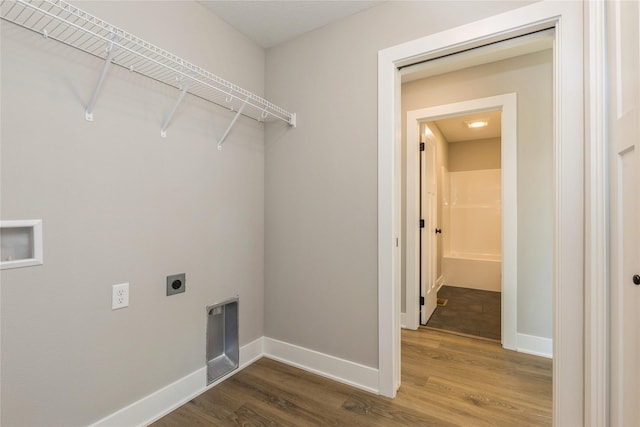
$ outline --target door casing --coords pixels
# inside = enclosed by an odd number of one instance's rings
[[[515,202],[517,198],[517,93],[499,95],[415,110],[407,112],[407,147],[418,146],[419,123],[485,111],[498,110],[502,111],[501,138],[502,192],[502,314],[502,344],[505,349],[517,350],[517,206]],[[419,322],[419,308],[418,304],[419,286],[416,279],[418,272],[419,254],[417,236],[419,229],[411,228],[412,223],[415,227],[418,209],[416,185],[419,173],[416,169],[417,151],[408,148],[406,166],[406,253],[405,325],[410,329],[417,329]]]
[[[640,320],[640,287],[631,279],[640,273],[640,217],[638,213],[640,202],[640,125],[637,118],[640,114],[640,85],[637,78],[640,73],[640,33],[638,27],[640,20],[640,3],[616,0],[607,2],[608,28],[607,35],[609,78],[608,135],[610,150],[610,267],[610,389],[609,423],[613,426],[636,426],[640,424],[640,408],[637,403],[640,395],[640,331],[638,327]]]
[[[379,51],[378,62],[378,274],[379,393],[393,398],[400,384],[400,235],[400,86],[398,67],[459,52],[546,28],[555,28],[554,55],[554,181],[555,186],[554,245],[554,312],[553,425],[584,425],[585,402],[584,397],[584,272],[584,169],[583,2],[538,2],[521,8]]]

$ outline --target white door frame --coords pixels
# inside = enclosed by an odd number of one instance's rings
[[[505,94],[415,110],[407,112],[407,147],[417,147],[420,122],[437,120],[455,116],[485,111],[498,110],[502,111],[501,133],[502,229],[502,315],[502,344],[505,349],[517,350],[517,93]],[[418,150],[407,149],[406,174],[407,178],[406,191],[406,287],[405,291],[406,299],[406,326],[411,329],[417,329],[419,322],[419,284],[416,279],[419,275],[419,229],[417,220],[419,209],[417,198],[417,181],[419,173],[416,167]]]
[[[608,180],[607,101],[607,24],[606,2],[593,2],[586,2],[585,25],[586,29],[585,40],[587,57],[585,63],[585,92],[588,98],[585,114],[586,145],[585,162],[586,191],[585,210],[586,229],[585,244],[585,420],[584,426],[601,426],[609,424],[609,297],[609,257]]]
[[[400,384],[400,252],[399,248],[400,226],[400,79],[398,67],[453,53],[549,27],[555,27],[554,56],[554,184],[555,189],[554,242],[554,280],[553,417],[554,425],[583,425],[584,417],[584,240],[584,166],[583,7],[583,2],[543,2],[536,3],[469,24],[382,50],[378,58],[378,290],[379,362],[379,393],[393,398]]]

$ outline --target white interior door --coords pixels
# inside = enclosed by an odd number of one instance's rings
[[[437,179],[436,156],[436,142],[434,136],[425,125],[426,132],[422,132],[424,148],[420,153],[420,205],[421,219],[425,225],[420,230],[421,253],[420,260],[420,281],[421,295],[420,318],[421,324],[425,325],[433,313],[437,305],[436,273],[437,251],[437,241],[435,232],[437,224]]]
[[[607,3],[608,11],[609,89],[609,128],[611,180],[611,310],[611,426],[640,426],[640,276],[640,236],[640,85],[638,81],[640,77],[640,7],[638,1],[613,1]]]

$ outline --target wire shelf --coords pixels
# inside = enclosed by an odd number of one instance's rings
[[[105,72],[108,65],[114,64],[174,87],[184,92],[189,93],[258,121],[280,119],[295,127],[295,115],[252,93],[157,46],[150,43],[61,0],[0,0],[0,18],[36,32],[47,38],[54,39],[105,60]],[[181,93],[178,104],[185,94]]]

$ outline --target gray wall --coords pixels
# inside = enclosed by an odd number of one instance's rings
[[[402,88],[402,110],[404,119],[407,111],[513,92],[517,92],[518,124],[518,284],[518,319],[517,332],[545,338],[552,338],[553,242],[553,215],[554,209],[553,186],[553,111],[552,50],[547,50],[510,59],[466,69],[404,84]],[[403,144],[403,153],[407,150]]]
[[[266,126],[265,177],[265,267],[265,330],[266,336],[374,367],[378,367],[377,284],[377,58],[378,50],[518,7],[526,3],[488,1],[444,2],[388,2],[269,50],[266,56],[266,88],[268,97],[299,114],[298,128],[288,133],[280,125]]]
[[[83,111],[102,65],[100,60],[2,21],[1,172],[2,220],[43,218],[44,230],[44,266],[2,270],[2,426],[77,426],[89,424],[204,366],[205,360],[205,305],[239,294],[241,345],[263,336],[264,284],[264,125],[241,117],[220,153],[215,144],[233,116],[229,111],[187,95],[164,140],[159,134],[160,126],[178,95],[177,90],[113,66],[95,106],[95,122],[85,122]],[[261,95],[264,81],[264,51],[194,2],[111,2],[83,2],[80,7]],[[130,307],[111,311],[111,284],[130,282]],[[165,275],[180,272],[187,273],[187,293],[165,297]]]

